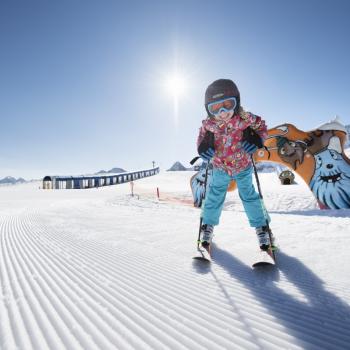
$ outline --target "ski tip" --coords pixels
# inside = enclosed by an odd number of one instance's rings
[[[259,256],[257,259],[252,265],[253,268],[258,267],[275,266],[275,260],[272,252],[262,251],[259,252]]]
[[[203,257],[204,256],[194,256],[193,259],[198,261],[202,261],[208,263],[212,262],[211,261],[211,259]]]
[[[275,266],[275,263],[273,262],[260,261],[262,262],[257,262],[253,264],[252,265],[253,268],[260,267],[272,266],[271,267]]]
[[[210,251],[202,247],[198,246],[197,249],[195,256],[194,255],[193,259],[206,262],[211,262],[211,258]]]

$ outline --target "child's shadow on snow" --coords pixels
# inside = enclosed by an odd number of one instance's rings
[[[287,255],[281,251],[277,252],[278,265],[273,267],[254,269],[244,264],[228,252],[216,246],[213,258],[214,263],[222,267],[234,278],[244,285],[254,296],[288,331],[292,335],[297,339],[304,349],[350,349],[350,306],[340,298],[331,292],[325,289],[324,282],[298,259]],[[214,272],[209,269],[206,273],[211,272],[234,309],[238,307],[234,301],[234,293],[231,297],[221,282]],[[286,293],[292,289],[293,293]]]

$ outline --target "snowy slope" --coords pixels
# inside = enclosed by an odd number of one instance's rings
[[[199,211],[191,206],[191,196],[188,185],[192,172],[166,172],[156,176],[136,181],[134,189],[135,196],[131,198],[129,184],[90,190],[42,191],[37,183],[0,188],[0,233],[1,237],[0,274],[1,288],[0,311],[0,349],[257,349],[350,349],[350,305],[349,210],[333,211],[320,211],[306,185],[298,178],[298,185],[281,186],[276,174],[260,174],[266,205],[272,217],[272,227],[280,246],[277,269],[255,271],[250,266],[257,251],[256,238],[248,224],[237,194],[229,192],[220,226],[216,228],[214,257],[210,268],[192,261],[198,231]],[[157,186],[160,192],[160,201],[156,196]]]

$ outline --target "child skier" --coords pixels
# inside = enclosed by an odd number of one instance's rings
[[[270,246],[270,241],[267,223],[270,219],[262,206],[261,200],[252,183],[252,163],[251,156],[257,149],[257,142],[250,138],[243,137],[244,131],[249,127],[254,130],[261,144],[267,136],[267,129],[265,123],[260,117],[245,111],[240,105],[240,93],[234,82],[226,79],[219,79],[210,84],[205,93],[205,107],[209,116],[202,123],[197,142],[198,152],[202,159],[208,161],[212,159],[213,169],[212,179],[203,205],[202,216],[202,224],[200,234],[201,245],[210,252],[210,246],[212,239],[214,226],[219,224],[219,220],[230,181],[235,179],[238,191],[251,227],[255,228],[261,250],[266,251]]]

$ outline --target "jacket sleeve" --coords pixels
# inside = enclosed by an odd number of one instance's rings
[[[257,132],[257,134],[261,137],[263,141],[267,138],[267,127],[265,121],[259,116],[252,114],[253,113],[243,111],[241,114],[241,118],[247,123],[247,126],[250,126],[253,130]]]
[[[205,130],[204,126],[203,124],[199,130],[199,134],[197,140],[197,150],[198,150],[200,145],[202,142],[204,138],[206,133],[206,128]]]
[[[214,133],[206,129],[203,124],[201,128],[200,127],[199,135],[197,139],[197,150],[199,154],[206,152],[211,147],[214,151],[215,149],[215,138]]]

